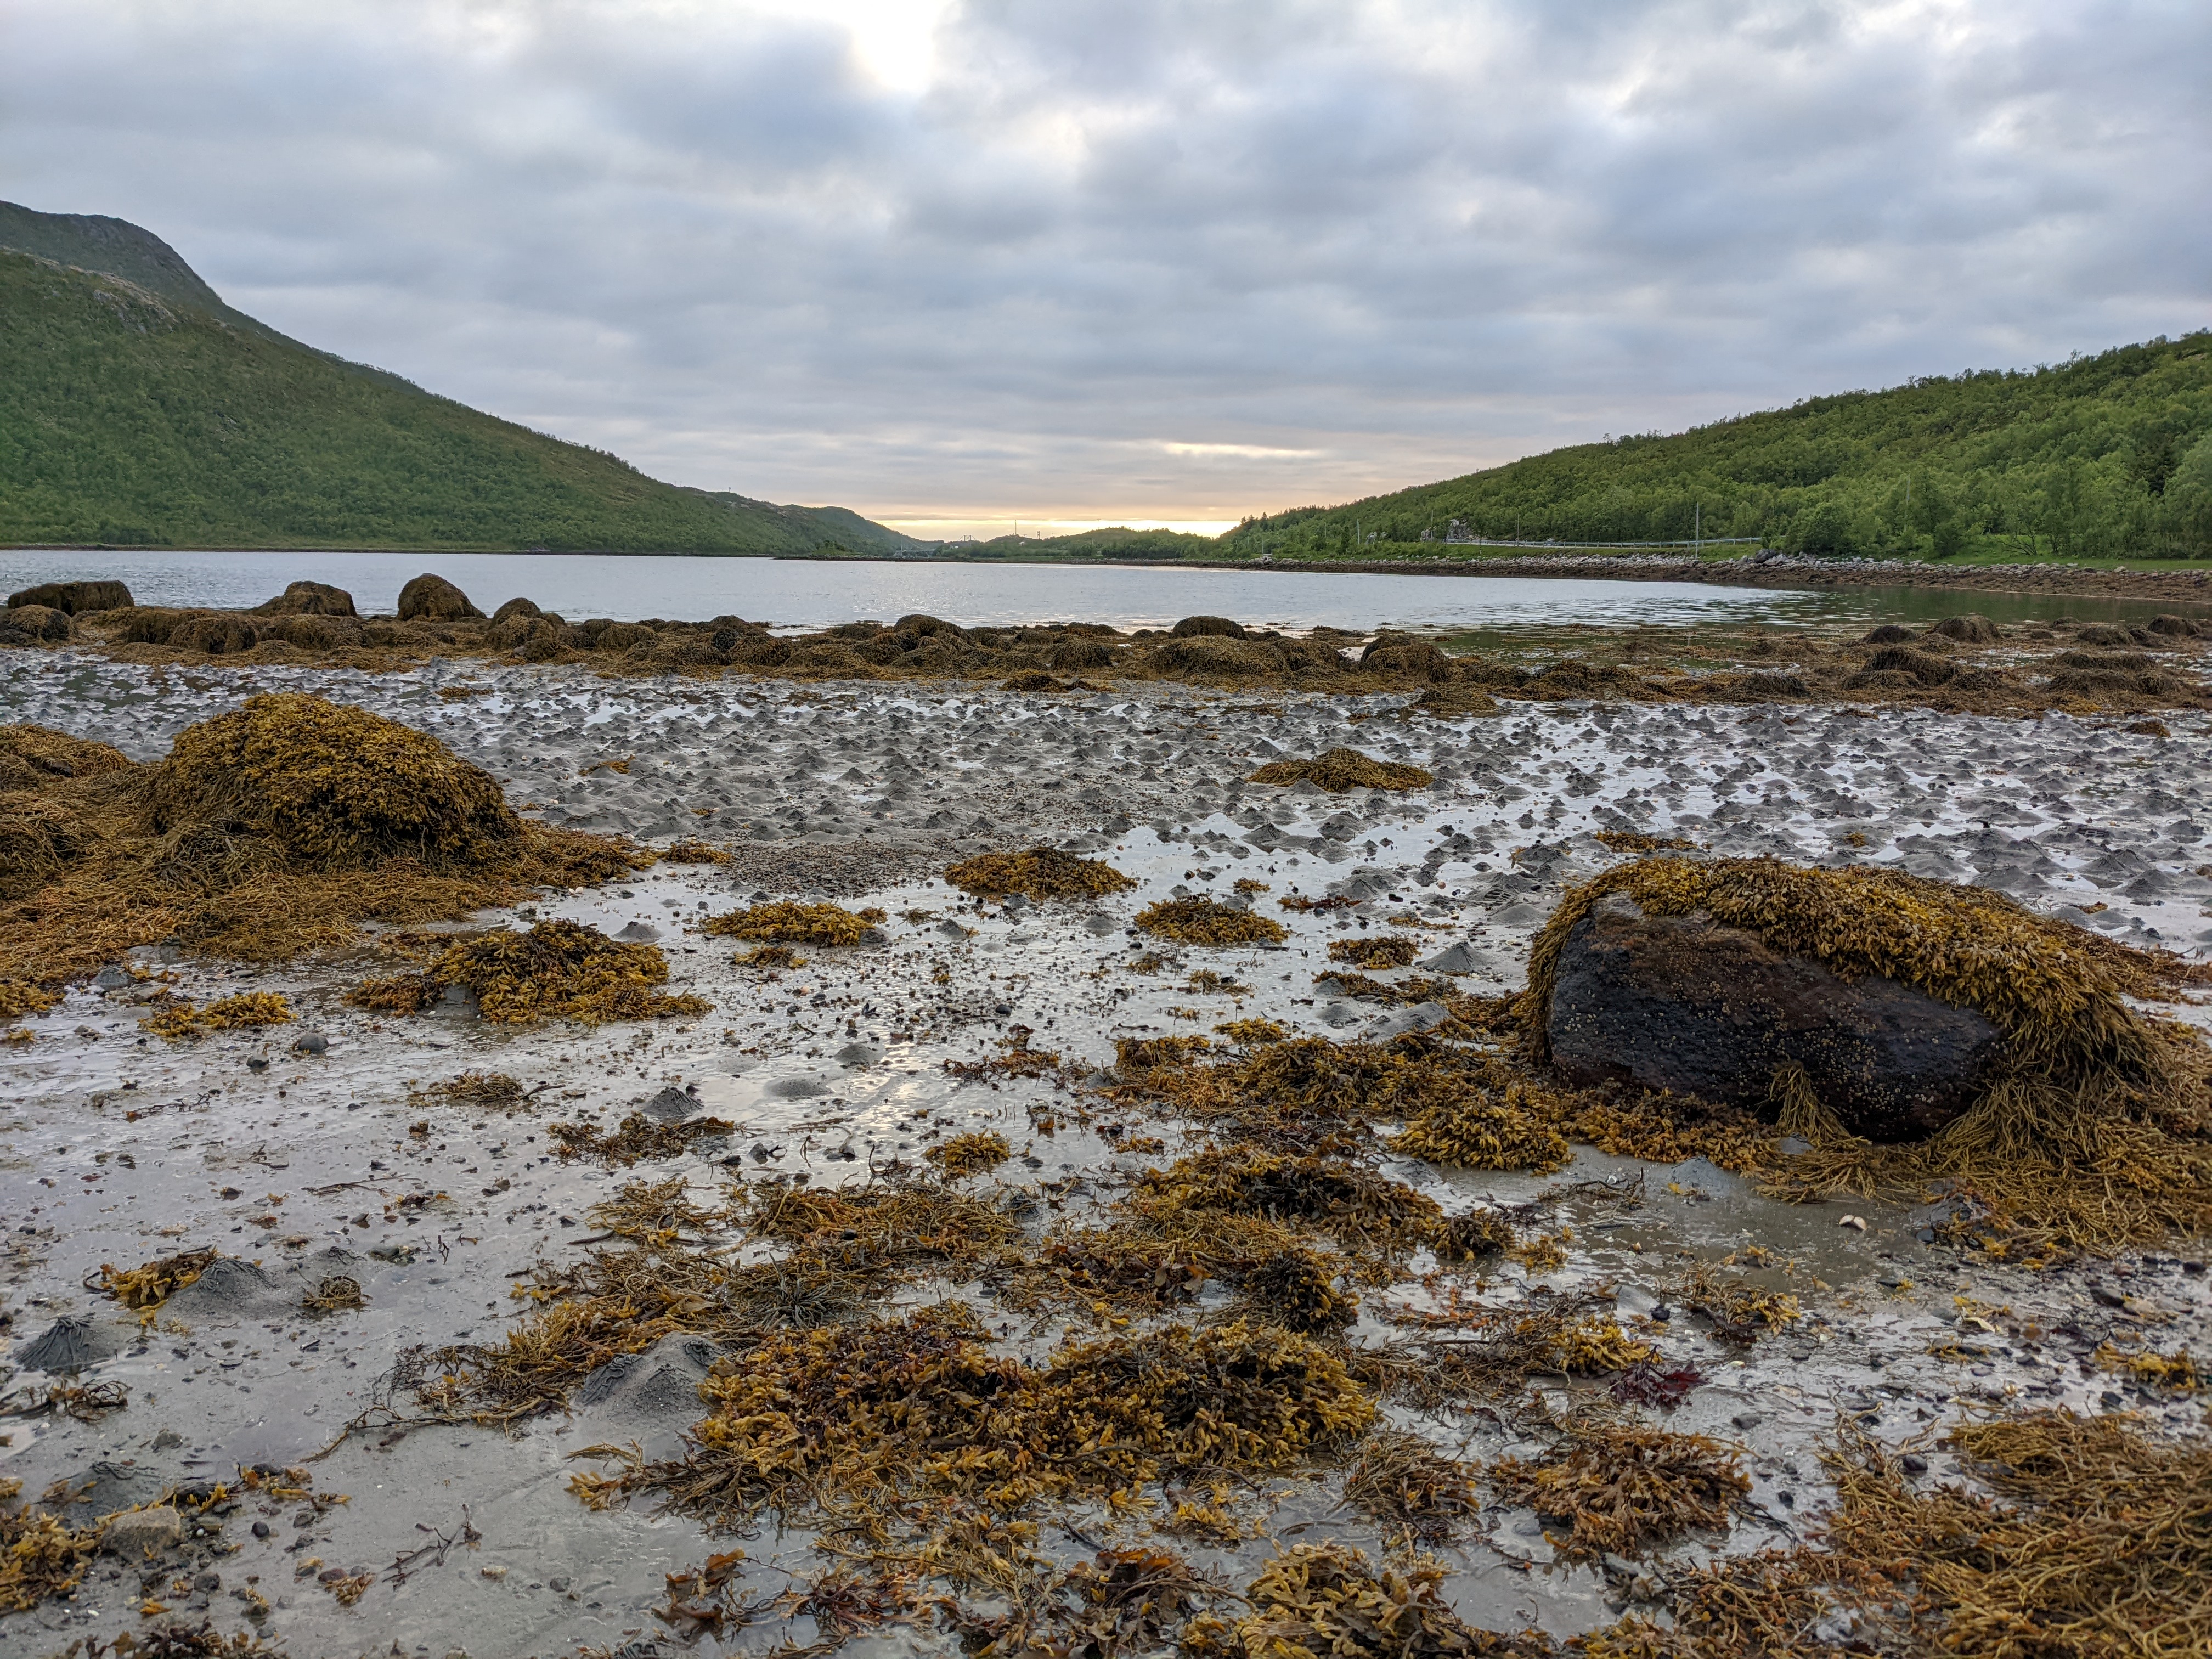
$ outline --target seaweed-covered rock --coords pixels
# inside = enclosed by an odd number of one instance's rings
[[[1429,641],[1401,635],[1380,635],[1362,652],[1359,666],[1369,672],[1405,680],[1443,683],[1455,679],[1458,667],[1452,658]]]
[[[501,623],[518,617],[532,620],[544,614],[540,607],[526,597],[517,596],[504,602],[492,613],[491,621],[495,623]]]
[[[1176,638],[1218,637],[1242,639],[1249,636],[1243,626],[1231,619],[1218,617],[1200,615],[1185,617],[1175,623],[1170,633]]]
[[[1111,647],[1093,639],[1076,638],[1064,641],[1052,647],[1047,662],[1051,669],[1063,672],[1101,670],[1112,666],[1115,654]]]
[[[149,807],[157,833],[191,828],[269,839],[295,868],[358,869],[404,855],[434,869],[476,864],[520,839],[522,829],[494,779],[433,738],[397,721],[303,693],[256,696],[238,709],[185,730],[152,780]]]
[[[337,613],[311,611],[272,616],[256,625],[264,644],[273,639],[310,650],[325,650],[362,643],[365,629],[358,617]]]
[[[2154,634],[2178,637],[2198,637],[2203,630],[2197,622],[2187,617],[2170,613],[2155,616],[2148,625],[2148,631]]]
[[[134,600],[127,586],[119,580],[92,580],[40,584],[10,594],[8,602],[9,608],[39,606],[72,615],[133,606]]]
[[[0,629],[5,629],[15,641],[58,643],[70,639],[74,629],[70,614],[57,608],[32,604],[11,606],[0,613]]]
[[[34,892],[86,856],[99,844],[99,833],[77,813],[64,805],[29,793],[10,792],[0,797],[0,898],[18,899]],[[9,756],[0,750],[0,777],[4,777]]]
[[[1559,949],[1546,1023],[1553,1062],[1576,1082],[1620,1081],[1758,1109],[1771,1106],[1777,1072],[1801,1066],[1814,1097],[1851,1133],[1881,1143],[1923,1139],[1960,1115],[1978,1097],[2002,1046],[2000,1033],[1989,1018],[1880,975],[1846,981],[1815,960],[1780,953],[1752,932],[1719,925],[1702,915],[1650,915],[1624,892],[1601,897],[1568,933]]]
[[[913,613],[899,617],[892,626],[892,633],[922,639],[945,635],[957,639],[965,639],[965,631],[957,624],[924,613]]]
[[[1910,629],[1897,623],[1886,623],[1876,627],[1863,636],[1863,642],[1875,645],[1909,644],[1917,637]]]
[[[303,580],[290,582],[282,594],[254,607],[254,614],[276,617],[315,616],[352,618],[358,615],[353,598],[347,591],[328,584]]]
[[[127,768],[131,763],[112,745],[32,724],[0,725],[0,791],[35,787],[51,780],[90,776]]]
[[[253,623],[235,613],[210,611],[191,614],[175,623],[163,642],[173,649],[216,654],[238,654],[252,649],[261,641],[261,633]]]
[[[1941,619],[1927,630],[1930,635],[1958,641],[1978,644],[1996,642],[2003,637],[2002,631],[1996,623],[1985,617],[1974,613],[1963,613]]]
[[[581,647],[586,636],[555,615],[550,614],[530,620],[526,634],[520,639],[517,649],[526,661],[538,662],[550,661],[571,650]],[[514,618],[503,627],[514,628],[520,625],[520,618]]]
[[[445,622],[481,618],[483,614],[458,586],[436,574],[426,572],[408,581],[401,589],[396,614],[400,621],[418,620]]]
[[[762,667],[774,667],[789,662],[795,648],[788,639],[773,635],[741,637],[726,648],[732,665]]]
[[[1273,643],[1224,636],[1199,635],[1170,639],[1154,649],[1147,658],[1147,666],[1172,676],[1226,678],[1279,676],[1288,670],[1288,659]]]
[[[1863,670],[1868,672],[1899,672],[1911,674],[1919,684],[1928,686],[1940,685],[1954,678],[1958,672],[1956,665],[1942,657],[1907,646],[1887,646],[1874,651],[1866,660]]]

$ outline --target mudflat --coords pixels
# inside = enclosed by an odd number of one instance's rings
[[[127,641],[112,610],[0,653],[0,720],[106,746],[143,768],[256,697],[308,696],[399,724],[487,775],[527,833],[606,838],[626,859],[449,916],[348,910],[345,938],[269,961],[152,936],[23,985],[0,1057],[6,1388],[0,1478],[21,1484],[0,1654],[45,1655],[129,1632],[301,1653],[570,1654],[838,1646],[1261,1652],[1269,1619],[1328,1635],[1297,1584],[1386,1610],[1441,1652],[1666,1626],[1741,1641],[1698,1609],[1762,1550],[1790,1559],[1777,1604],[1802,1624],[1920,1632],[1908,1595],[1870,1580],[1874,1533],[1940,1538],[1943,1481],[1989,1492],[2040,1466],[1985,1425],[2174,1480],[2207,1323],[2202,1238],[2158,1217],[2055,1226],[1958,1175],[1867,1191],[1790,1171],[1844,1167],[1808,1117],[1586,1096],[1531,1059],[1530,955],[1564,898],[1652,858],[1867,870],[2001,896],[2084,964],[2141,963],[2179,1082],[2160,1135],[2191,1146],[2203,1083],[2185,1056],[2212,933],[2209,727],[2196,632],[2084,641],[2081,626],[1868,640],[1619,636],[1456,655],[1413,638],[1256,640],[1243,629],[983,640],[938,624],[795,641],[724,623],[583,640],[523,620],[416,619],[386,639]],[[1979,1581],[1937,1610],[1959,1624],[2039,1593]],[[199,850],[190,866],[216,907],[255,880]],[[517,990],[575,970],[586,993],[539,1006]],[[10,789],[58,800],[42,748]],[[8,892],[13,927],[44,890],[27,876]]]

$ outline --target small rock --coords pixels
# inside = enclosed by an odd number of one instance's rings
[[[1929,1466],[1925,1459],[1917,1454],[1907,1453],[1899,1459],[1899,1466],[1907,1475],[1918,1476],[1926,1473]]]
[[[126,970],[117,965],[110,964],[101,969],[92,981],[94,988],[103,992],[126,989],[135,982]]]
[[[129,1560],[143,1559],[183,1543],[185,1526],[175,1509],[159,1506],[142,1510],[129,1510],[108,1517],[100,1533],[100,1548]]]
[[[2121,1310],[2125,1308],[2128,1300],[2125,1297],[2102,1285],[2092,1285],[2088,1289],[2091,1298],[2097,1305],[2110,1309]]]
[[[1755,1428],[1765,1419],[1761,1414],[1746,1412],[1735,1414],[1730,1420],[1732,1425],[1740,1431],[1748,1431]]]
[[[614,936],[618,940],[631,942],[653,942],[660,937],[659,931],[650,924],[639,921],[635,921],[623,927]]]
[[[319,1054],[326,1052],[330,1046],[328,1040],[323,1034],[312,1030],[301,1033],[295,1040],[291,1047],[295,1051],[301,1054]]]
[[[252,1535],[258,1539],[266,1539],[272,1535],[272,1528],[265,1520],[257,1520],[252,1524],[251,1529]]]

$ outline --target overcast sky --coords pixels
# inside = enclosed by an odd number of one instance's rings
[[[1347,499],[1611,433],[1668,428],[1811,395],[1968,367],[2023,365],[2212,323],[2212,3],[2005,0],[0,0],[0,196],[46,210],[116,214],[155,229],[234,303],[297,337],[503,416],[618,452],[659,477],[785,501],[842,503],[919,531],[1109,520],[1216,525],[1257,510]]]

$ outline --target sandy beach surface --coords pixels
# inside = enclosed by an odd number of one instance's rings
[[[713,1352],[671,1341],[578,1385],[570,1408],[496,1426],[415,1422],[410,1350],[500,1342],[533,1305],[509,1294],[540,1261],[570,1267],[605,1237],[590,1213],[631,1183],[680,1177],[708,1208],[732,1183],[844,1188],[915,1168],[948,1136],[996,1130],[1014,1157],[969,1186],[1039,1239],[1200,1142],[1171,1117],[1136,1118],[1106,1092],[1118,1040],[1204,1034],[1241,1018],[1340,1038],[1393,1036],[1431,1016],[1333,993],[1327,946],[1364,931],[1412,933],[1468,994],[1520,988],[1531,939],[1564,889],[1620,860],[1598,833],[1680,837],[1720,854],[1882,865],[1995,889],[2089,930],[2201,959],[2212,953],[2212,716],[2179,709],[2160,737],[2061,712],[2006,720],[1910,708],[1535,702],[1477,720],[1397,719],[1409,699],[1152,684],[1054,696],[922,684],[604,678],[579,668],[434,661],[410,672],[135,665],[68,650],[0,652],[0,716],[112,743],[137,760],[258,690],[311,690],[433,732],[541,823],[723,848],[727,863],[669,864],[451,929],[564,916],[659,946],[703,1016],[595,1027],[489,1025],[464,1003],[399,1019],[348,1005],[345,992],[389,962],[377,945],[262,969],[144,946],[129,963],[198,1002],[248,990],[283,993],[298,1020],[173,1046],[141,1030],[149,983],[127,971],[76,987],[0,1053],[0,1293],[10,1406],[44,1394],[21,1353],[62,1320],[84,1321],[82,1382],[126,1387],[123,1409],[0,1419],[0,1474],[33,1495],[65,1482],[85,1516],[225,1480],[232,1490],[162,1561],[102,1554],[74,1597],[0,1618],[0,1655],[47,1656],[167,1618],[262,1632],[295,1655],[674,1652],[666,1580],[731,1544],[647,1500],[595,1511],[569,1493],[586,1446],[677,1453]],[[1574,1636],[1658,1595],[1671,1565],[1794,1541],[1831,1501],[1819,1454],[1843,1423],[1950,1468],[1930,1430],[1980,1406],[2061,1404],[2195,1425],[2202,1413],[2087,1363],[2114,1330],[2155,1322],[2157,1346],[2204,1351],[2203,1261],[2142,1251],[2027,1273],[1934,1243],[1929,1211],[1879,1203],[1784,1205],[1704,1160],[1650,1165],[1583,1148],[1550,1176],[1451,1171],[1401,1157],[1380,1168],[1452,1212],[1525,1205],[1523,1230],[1560,1238],[1558,1266],[1500,1261],[1470,1291],[1485,1306],[1582,1297],[1704,1378],[1664,1424],[1738,1446],[1753,1487],[1729,1522],[1641,1560],[1563,1560],[1534,1513],[1495,1497],[1437,1551],[1451,1602],[1474,1625]],[[1197,1566],[1242,1585],[1284,1544],[1345,1539],[1377,1555],[1392,1541],[1327,1469],[1262,1481],[1244,1496],[1258,1535],[1179,1545]],[[737,906],[787,896],[885,911],[869,939],[780,969],[744,967],[698,923]],[[1384,1409],[1389,1420],[1480,1465],[1536,1449],[1543,1413],[1603,1392],[1603,1382],[1539,1375],[1489,1410]],[[1111,862],[1138,885],[1082,903],[981,902],[946,885],[950,861],[1045,843]],[[1668,1297],[1687,1266],[1730,1260],[1796,1297],[1803,1315],[1759,1341],[1724,1344]],[[558,1158],[550,1124],[616,1121],[643,1108],[731,1125],[676,1156],[612,1170]],[[1238,884],[1289,935],[1279,946],[1176,947],[1134,931],[1141,908],[1177,896],[1235,896]],[[1249,784],[1259,765],[1340,745],[1434,772],[1433,788],[1393,794]],[[145,1326],[91,1289],[99,1271],[206,1245],[245,1263],[178,1291]],[[1063,1317],[994,1306],[988,1287],[912,1278],[881,1310],[966,1300],[1012,1356],[1039,1359],[1072,1328]],[[1077,1504],[1042,1526],[1038,1551],[1071,1561],[1148,1536],[1146,1514]],[[825,1570],[816,1536],[766,1527],[742,1541],[762,1605]],[[726,1638],[731,1650],[814,1643],[823,1632],[794,1597]],[[1413,1282],[1364,1295],[1352,1344],[1392,1338],[1392,1313],[1434,1294]],[[435,1087],[470,1072],[517,1079],[521,1102],[489,1110]],[[957,1650],[923,1620],[859,1637],[854,1650]],[[1049,1075],[975,1069],[1013,1043],[1064,1057]],[[309,1468],[310,1488],[240,1491],[240,1468]],[[333,1275],[357,1282],[362,1305],[316,1313],[302,1299]],[[772,1255],[739,1228],[708,1241],[745,1263]],[[1228,1292],[1207,1286],[1186,1316],[1224,1311]],[[1352,901],[1298,912],[1284,897]]]

